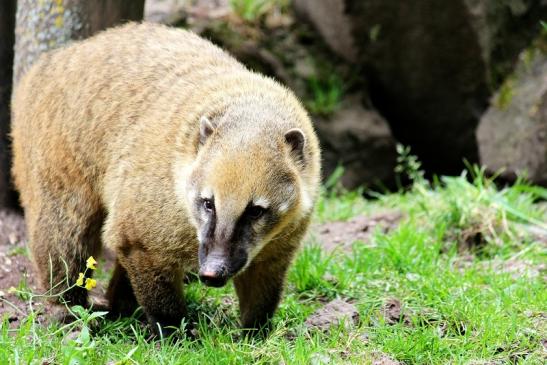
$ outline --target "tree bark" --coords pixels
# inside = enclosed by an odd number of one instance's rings
[[[71,41],[86,38],[101,30],[120,24],[126,21],[137,21],[142,20],[144,9],[144,0],[44,0],[40,1],[30,0],[19,0],[16,18],[14,76],[14,85],[36,60],[40,54],[65,44]]]
[[[15,14],[16,0],[8,0],[0,2],[0,207],[3,207],[16,205],[17,198],[11,186],[10,171],[10,150],[8,137],[10,116],[9,108],[12,85],[12,66],[13,58]]]

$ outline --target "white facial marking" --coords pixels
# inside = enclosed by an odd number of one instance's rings
[[[302,213],[308,213],[312,208],[313,204],[312,199],[309,193],[309,192],[304,189],[303,189],[301,193],[301,208]]]
[[[174,169],[173,173],[175,186],[175,192],[178,200],[182,202],[187,201],[191,201],[191,195],[196,193],[193,191],[187,191],[187,182],[190,174],[192,170],[192,164],[183,163],[185,162],[178,158],[173,168]]]
[[[259,197],[253,200],[253,204],[256,206],[259,206],[263,208],[268,208],[270,205],[269,201],[265,198],[263,197]]]
[[[200,197],[203,199],[211,199],[213,196],[213,192],[211,188],[207,187],[205,188],[204,188],[200,194]]]
[[[278,210],[280,213],[284,213],[288,210],[289,206],[289,203],[287,202],[282,203],[279,207]]]

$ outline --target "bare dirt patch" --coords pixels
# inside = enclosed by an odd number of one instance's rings
[[[492,268],[496,272],[510,274],[512,278],[516,280],[522,278],[534,278],[541,277],[547,282],[547,264],[542,262],[536,263],[529,260],[514,258],[507,260],[496,259],[480,261],[474,255],[468,254],[463,254],[454,263],[455,268],[463,272],[464,271],[476,265],[481,268],[488,269]]]
[[[359,314],[357,308],[352,304],[346,301],[339,299],[335,299],[317,310],[308,317],[305,324],[308,328],[316,328],[326,332],[332,327],[341,325],[343,323],[345,327],[350,327],[358,323],[359,319]]]
[[[410,326],[411,322],[408,314],[404,312],[403,304],[397,299],[393,298],[388,300],[387,300],[382,309],[382,314],[386,323],[392,325],[399,323],[403,323],[405,325]]]
[[[21,214],[17,212],[6,210],[0,210],[0,318],[7,317],[9,322],[15,326],[28,312],[28,303],[20,297],[11,292],[10,287],[18,288],[20,285],[31,290],[36,290],[36,282],[33,272],[33,268],[27,254],[26,247],[27,238],[24,220]],[[40,308],[42,304],[38,304],[36,309]]]
[[[401,363],[393,359],[388,355],[384,353],[380,352],[374,352],[372,355],[372,360],[371,364],[374,365],[397,365],[401,364]]]
[[[330,251],[340,249],[345,252],[350,252],[354,242],[360,241],[366,244],[370,244],[374,230],[379,229],[384,233],[393,230],[398,224],[403,217],[402,213],[398,211],[389,211],[367,216],[361,215],[353,218],[348,221],[344,221],[330,222],[319,225],[315,230],[319,235],[319,240],[325,250]]]
[[[537,264],[527,260],[512,259],[507,261],[493,261],[492,265],[493,264],[495,271],[507,273],[511,275],[514,279],[518,279],[524,277],[529,278],[533,278],[537,277],[541,275],[545,278],[547,277],[547,264],[543,263],[537,263]]]

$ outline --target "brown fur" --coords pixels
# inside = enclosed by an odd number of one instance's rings
[[[100,253],[101,242],[116,250],[118,262],[107,293],[112,310],[127,315],[140,303],[153,326],[178,325],[185,314],[184,300],[181,294],[183,273],[198,267],[198,243],[191,194],[186,197],[186,182],[206,184],[215,189],[219,225],[228,226],[245,208],[248,197],[265,196],[272,201],[281,201],[276,174],[282,169],[295,186],[295,200],[263,238],[267,243],[234,281],[239,299],[243,327],[263,326],[274,312],[280,297],[287,268],[306,229],[319,185],[319,148],[310,120],[294,96],[274,81],[251,72],[217,47],[189,32],[148,24],[128,24],[43,56],[21,81],[14,94],[12,131],[14,155],[13,172],[25,211],[32,255],[45,288],[67,279],[73,284],[88,257]],[[302,160],[288,147],[282,135],[290,128],[299,128],[306,137]],[[200,119],[204,115],[219,125],[204,145],[200,145]],[[77,288],[63,297],[74,304],[86,304],[87,292]],[[62,285],[54,289],[58,292],[67,287]]]

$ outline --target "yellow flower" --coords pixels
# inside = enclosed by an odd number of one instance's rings
[[[86,278],[85,287],[88,290],[90,290],[94,288],[94,286],[95,288],[97,283],[95,279],[90,278]]]
[[[11,287],[6,291],[10,294],[13,294],[17,292],[17,289],[16,288],[12,286],[13,287]]]
[[[79,273],[79,276],[76,282],[76,285],[79,286],[83,286],[84,282],[84,275],[83,273]]]
[[[96,269],[96,265],[97,263],[93,256],[91,256],[87,259],[86,263],[86,267],[89,269],[94,270]]]

